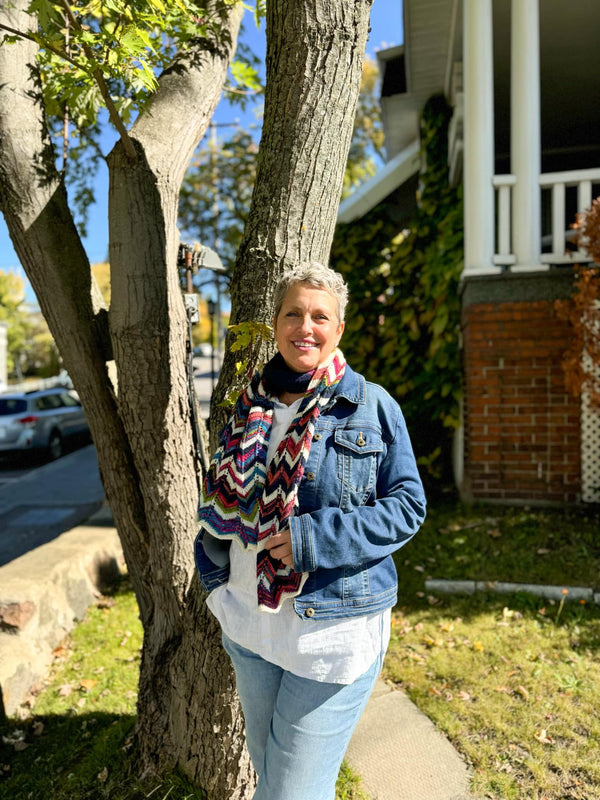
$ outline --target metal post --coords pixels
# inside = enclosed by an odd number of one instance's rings
[[[207,303],[210,319],[211,337],[211,400],[215,385],[215,324],[214,326],[216,305],[213,300],[208,300]]]

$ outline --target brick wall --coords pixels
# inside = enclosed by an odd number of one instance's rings
[[[539,502],[576,502],[580,494],[580,424],[579,401],[565,390],[561,361],[569,335],[567,326],[555,317],[552,300],[504,300],[492,302],[473,302],[463,306],[464,422],[464,496],[474,499],[511,500]]]

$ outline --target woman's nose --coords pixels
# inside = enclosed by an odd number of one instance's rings
[[[301,317],[301,333],[310,333],[312,329],[312,317],[308,314]]]

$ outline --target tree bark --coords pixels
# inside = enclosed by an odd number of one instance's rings
[[[37,46],[26,39],[0,49],[0,203],[16,250],[83,403],[96,446],[103,483],[118,528],[144,626],[144,643],[138,705],[138,733],[144,773],[180,766],[205,789],[210,800],[246,797],[254,779],[243,741],[243,724],[235,696],[230,665],[219,644],[218,631],[202,600],[198,580],[193,580],[192,543],[195,532],[197,493],[185,374],[186,325],[176,269],[178,236],[176,227],[178,191],[185,168],[216,107],[236,39],[242,9],[216,2],[211,11],[220,16],[220,36],[212,41],[201,41],[160,78],[160,87],[151,105],[132,130],[139,158],[131,164],[118,145],[110,158],[112,297],[109,338],[106,310],[94,307],[91,269],[72,218],[62,177],[57,170],[45,123],[36,59]],[[26,13],[27,0],[1,6],[1,19],[17,30],[34,30],[37,22]],[[113,354],[117,363],[119,398],[109,380],[106,362]]]
[[[175,763],[200,782],[210,799],[244,798],[255,782],[244,745],[242,717],[235,698],[231,666],[219,643],[219,630],[200,596],[199,583],[193,579],[192,544],[196,531],[197,490],[185,371],[185,341],[187,326],[176,264],[178,244],[177,213],[180,185],[192,154],[216,107],[237,35],[241,9],[219,3],[220,39],[201,44],[160,77],[159,88],[146,114],[140,116],[130,133],[138,155],[133,164],[119,144],[110,155],[109,221],[112,300],[110,311],[110,328],[117,368],[121,416],[132,450],[144,502],[149,536],[149,571],[153,577],[150,601],[141,611],[144,622],[144,644],[139,688],[138,729],[144,768],[159,771]]]
[[[250,212],[236,261],[231,288],[231,324],[254,320],[272,324],[272,295],[275,284],[286,266],[311,259],[327,264],[337,216],[359,92],[372,0],[273,0],[267,3],[267,35],[265,112],[258,159],[257,175]],[[234,380],[235,362],[241,355],[226,348],[226,356],[212,406],[211,433],[213,437],[223,422],[224,412],[217,407]],[[259,342],[249,357],[254,363],[264,360],[270,353],[268,344]]]
[[[99,307],[88,260],[72,218],[62,177],[56,169],[52,147],[45,125],[40,84],[35,62],[37,47],[33,42],[23,40],[13,45],[0,47],[0,203],[15,249],[31,283],[66,366],[80,394],[98,451],[100,468],[106,492],[121,530],[124,550],[139,597],[147,595],[145,574],[147,551],[143,505],[138,491],[129,447],[118,413],[116,398],[106,368],[108,330],[105,310]],[[26,12],[27,0],[3,5],[0,14],[15,29],[28,31],[36,28],[36,23]],[[96,309],[91,300],[95,293]]]
[[[220,16],[219,32],[209,41],[200,41],[161,76],[155,98],[130,131],[137,157],[132,161],[118,144],[110,155],[110,250],[112,298],[108,325],[106,312],[93,306],[91,270],[74,224],[46,130],[35,61],[36,45],[26,40],[0,49],[0,202],[14,245],[85,407],[96,446],[102,478],[120,535],[145,629],[137,716],[142,768],[147,773],[180,766],[206,790],[208,800],[244,800],[251,796],[254,778],[243,743],[242,720],[234,695],[231,668],[219,644],[217,626],[207,610],[191,562],[197,492],[185,375],[186,320],[177,275],[177,200],[185,167],[216,106],[236,39],[242,8],[225,1],[211,3],[209,11]],[[335,223],[357,99],[371,0],[274,0],[268,4],[267,93],[257,179],[250,216],[235,268],[232,295],[232,322],[259,319],[270,322],[273,284],[286,264],[309,259],[327,260]],[[0,13],[13,28],[29,30],[36,24],[27,14],[28,0],[0,1]],[[234,357],[228,354],[217,392],[223,395],[232,375]],[[117,368],[118,398],[108,377],[106,362],[113,353]],[[255,348],[258,356],[266,352],[265,344]]]

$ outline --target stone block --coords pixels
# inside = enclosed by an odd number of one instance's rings
[[[32,686],[45,677],[51,660],[51,654],[112,579],[120,574],[123,558],[119,539],[114,527],[88,526],[78,527],[0,568],[0,684],[5,711],[8,715],[16,713]]]

